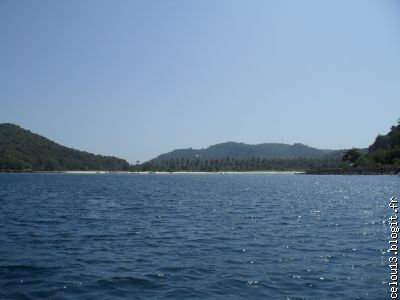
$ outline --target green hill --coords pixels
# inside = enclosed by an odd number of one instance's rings
[[[366,149],[358,149],[354,148],[344,151],[343,161],[347,163],[339,168],[322,168],[320,167],[308,170],[308,174],[388,174],[400,174],[400,120],[396,126],[392,126],[389,132],[384,135],[378,135],[375,140],[365,152]]]
[[[375,163],[383,165],[396,165],[400,166],[400,121],[397,126],[392,126],[389,132],[385,135],[378,135],[374,143],[370,145],[368,149],[368,153],[367,157]]]
[[[211,146],[205,149],[179,149],[161,155],[139,166],[135,166],[135,169],[141,171],[233,171],[243,171],[290,170],[303,170],[321,167],[328,168],[337,167],[341,162],[342,150],[323,150],[306,146],[298,143],[292,145],[276,143],[267,143],[254,145],[232,142],[228,142]]]
[[[174,159],[196,159],[201,160],[220,159],[224,159],[228,157],[231,159],[248,159],[252,158],[267,159],[294,159],[301,158],[314,159],[321,158],[333,152],[333,150],[323,150],[311,147],[298,143],[291,145],[280,143],[266,143],[254,145],[245,144],[245,143],[228,142],[224,143],[213,145],[205,149],[179,149],[160,155],[151,161],[158,162]]]
[[[129,170],[129,165],[127,161],[115,157],[96,155],[86,152],[62,146],[46,138],[31,132],[13,124],[6,123],[0,125],[0,170],[21,170],[48,171],[79,170],[106,170],[110,171],[125,170]]]

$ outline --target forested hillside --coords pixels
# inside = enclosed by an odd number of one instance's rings
[[[347,163],[340,168],[318,168],[310,169],[308,173],[313,174],[400,174],[400,119],[398,124],[392,127],[388,133],[384,135],[378,135],[373,143],[369,147],[367,151],[365,151],[355,148],[349,149],[344,152],[342,160]]]
[[[46,171],[79,170],[108,170],[113,171],[130,169],[127,161],[115,157],[96,155],[90,153],[69,148],[60,145],[46,138],[31,132],[13,124],[5,123],[7,124],[0,124],[0,170],[23,170]]]
[[[367,157],[375,163],[386,165],[396,165],[400,166],[400,120],[397,126],[392,126],[389,132],[385,135],[378,135],[375,141],[369,148]]]
[[[255,158],[264,159],[295,159],[299,158],[312,159],[319,159],[335,151],[332,150],[323,150],[311,147],[298,143],[291,145],[280,143],[266,143],[254,145],[232,142],[224,143],[213,145],[205,149],[179,149],[160,155],[151,161],[158,162],[174,159],[206,160],[217,159],[224,159],[228,157],[231,159],[239,159],[239,160]]]
[[[400,121],[396,126],[392,126],[390,130],[387,134],[383,135],[378,135],[373,143],[369,147],[367,153],[363,153],[355,148],[349,150],[344,153],[343,160],[348,162],[352,167],[366,167],[370,168],[386,166],[396,166],[400,167]]]

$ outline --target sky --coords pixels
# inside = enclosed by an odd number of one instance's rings
[[[400,2],[396,0],[343,0],[207,1],[151,1],[102,1],[98,0],[44,1],[1,0],[0,5],[0,123],[13,123],[67,146],[99,154],[118,156],[131,162],[144,161],[177,148],[204,148],[217,143],[232,141],[254,144],[268,142],[301,143],[318,148],[337,149],[369,146],[379,133],[385,134],[400,116]]]

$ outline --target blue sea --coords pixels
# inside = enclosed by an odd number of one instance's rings
[[[326,176],[251,174],[84,174],[0,174],[0,299],[388,299],[390,275],[388,245],[390,237],[388,218],[393,212],[388,206],[391,196],[400,196],[400,176]]]

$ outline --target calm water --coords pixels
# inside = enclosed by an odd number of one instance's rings
[[[400,196],[400,176],[335,176],[203,174],[192,175],[81,175],[47,174],[0,174],[0,299],[285,299],[387,299],[390,270],[387,262],[389,233],[387,219],[391,213],[388,204],[390,196]]]

